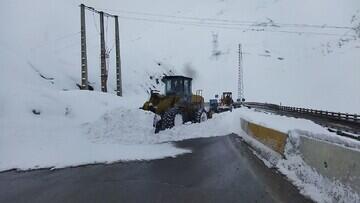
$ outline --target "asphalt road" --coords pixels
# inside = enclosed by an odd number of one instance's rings
[[[37,170],[25,172],[11,171],[0,173],[0,202],[138,202],[188,202],[294,202],[312,202],[300,194],[297,189],[282,176],[272,169],[267,168],[235,134],[221,137],[194,139],[175,143],[179,147],[192,149],[193,153],[182,155],[176,158],[171,158],[149,161],[122,162],[108,165],[101,164],[55,170]]]

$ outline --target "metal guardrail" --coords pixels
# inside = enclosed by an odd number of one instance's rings
[[[324,118],[335,120],[352,122],[355,123],[359,123],[360,125],[360,115],[337,112],[324,111],[320,110],[311,109],[294,107],[286,106],[282,106],[274,104],[263,103],[253,102],[247,102],[243,103],[245,106],[254,107],[267,108],[265,109],[281,111],[298,113],[303,114]]]

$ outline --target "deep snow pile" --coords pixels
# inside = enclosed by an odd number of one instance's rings
[[[151,159],[176,156],[191,151],[184,149],[178,149],[170,144],[164,142],[194,137],[222,135],[222,127],[213,128],[213,132],[205,133],[197,133],[197,128],[191,130],[191,126],[185,126],[186,132],[179,129],[170,130],[166,133],[154,135],[152,126],[153,114],[139,109],[145,99],[144,95],[137,95],[135,91],[133,95],[126,91],[121,98],[108,93],[63,89],[59,78],[63,79],[70,89],[74,89],[75,82],[61,74],[56,78],[38,71],[26,63],[22,63],[10,53],[0,52],[8,56],[8,60],[14,60],[13,65],[9,66],[0,61],[3,72],[0,76],[0,96],[1,100],[0,107],[0,171],[16,168],[21,169],[27,169],[49,167],[55,168],[93,163],[104,163],[125,160]],[[14,76],[19,76],[13,81]]]
[[[189,150],[179,149],[168,143],[159,144],[149,143],[138,144],[114,143],[110,142],[104,143],[95,143],[83,133],[86,123],[93,122],[106,112],[112,111],[114,108],[125,109],[135,109],[129,105],[123,105],[128,102],[136,104],[136,99],[127,98],[126,101],[116,96],[93,92],[83,91],[65,91],[57,92],[53,91],[42,96],[32,97],[29,94],[25,99],[19,95],[18,100],[13,104],[17,106],[7,105],[4,113],[9,111],[12,114],[7,114],[0,117],[0,171],[16,168],[21,170],[37,168],[58,168],[93,163],[106,163],[124,160],[144,160],[168,157],[173,157],[180,154],[190,152]],[[131,125],[123,126],[128,131],[142,135],[144,123],[134,122]],[[144,120],[149,117],[138,109],[137,111],[130,111],[129,115],[135,116]],[[36,109],[39,115],[33,113],[31,109]],[[127,136],[132,136],[130,132]],[[32,104],[38,104],[34,107]]]
[[[82,132],[87,123],[91,123],[95,121],[107,112],[111,112],[115,108],[126,109],[137,109],[144,100],[144,95],[132,95],[128,93],[122,98],[106,93],[76,90],[76,82],[64,71],[57,72],[55,68],[50,71],[40,71],[34,66],[21,60],[16,55],[0,49],[1,56],[6,56],[6,60],[0,60],[1,73],[0,81],[0,171],[16,168],[21,169],[28,169],[48,167],[56,167],[54,168],[93,163],[104,163],[123,160],[151,159],[175,156],[179,154],[189,152],[188,150],[178,149],[170,144],[138,144],[128,145],[124,143],[94,143]],[[140,128],[145,123],[132,123],[138,125],[134,128],[139,134],[143,133]],[[146,114],[138,110],[136,116],[140,118],[146,118]],[[5,61],[12,61],[11,66]]]
[[[112,111],[107,113],[95,122],[86,124],[85,134],[87,134],[89,139],[96,143],[115,143],[138,144],[162,143],[172,141],[177,141],[186,139],[227,135],[234,132],[237,132],[239,127],[239,121],[236,117],[236,114],[228,113],[230,112],[217,115],[214,115],[214,118],[202,123],[186,124],[162,131],[157,134],[154,134],[154,128],[152,127],[153,117],[153,113],[145,112],[138,110],[133,110],[115,109]]]

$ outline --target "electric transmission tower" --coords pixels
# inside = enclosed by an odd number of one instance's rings
[[[238,51],[238,83],[238,101],[244,101],[244,92],[243,75],[243,67],[242,60],[243,62],[242,53],[242,46],[243,45],[239,44]]]

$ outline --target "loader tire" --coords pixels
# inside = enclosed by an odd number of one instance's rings
[[[162,129],[162,120],[161,120],[157,122],[155,126],[155,134],[159,133]]]
[[[172,108],[165,112],[162,119],[162,121],[161,126],[162,130],[169,129],[173,127],[177,124],[183,124],[183,116],[181,112],[176,108]]]
[[[205,110],[200,110],[196,112],[194,118],[194,122],[196,123],[200,123],[206,121],[208,118],[208,116]]]

